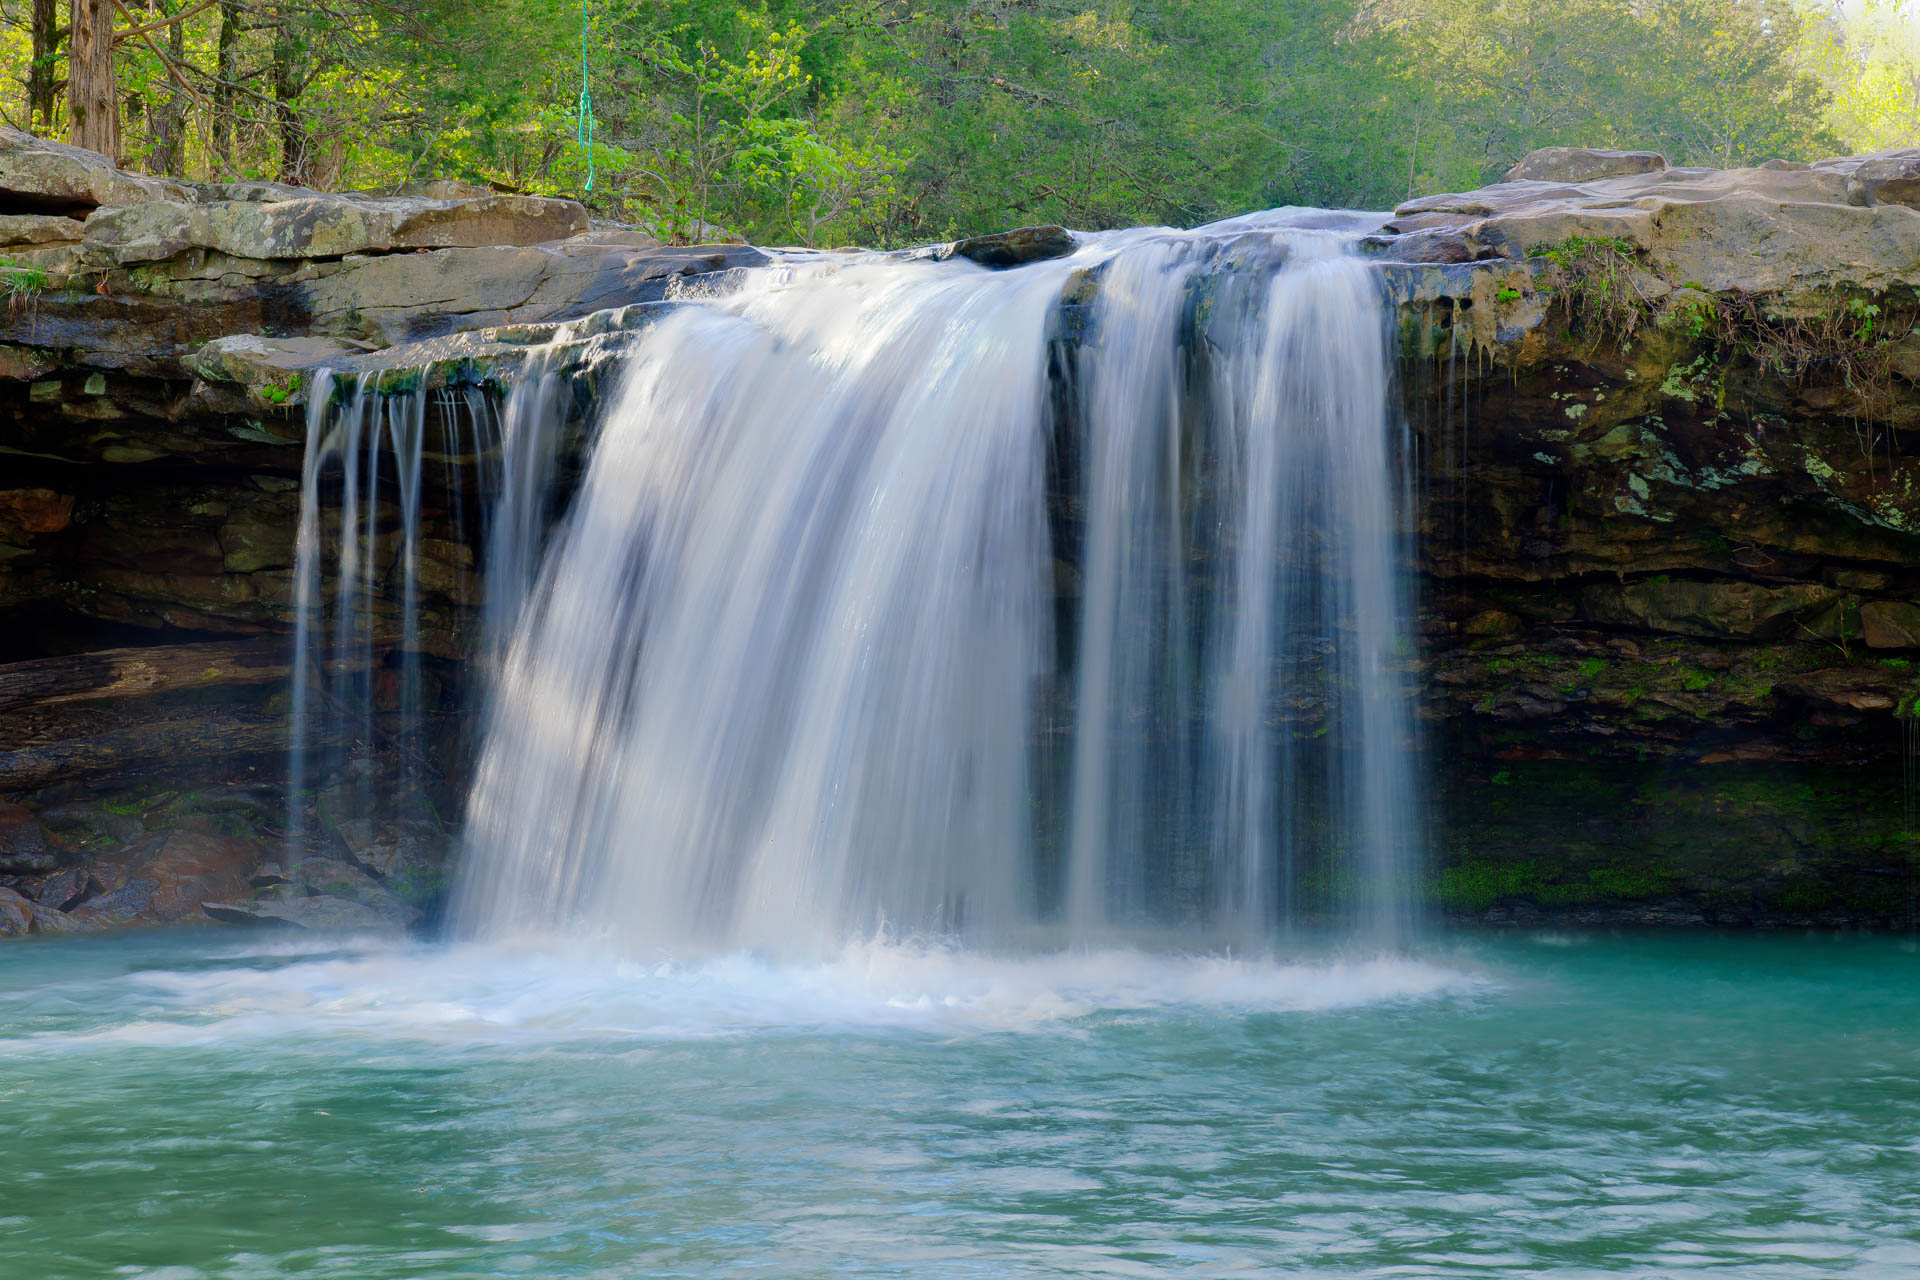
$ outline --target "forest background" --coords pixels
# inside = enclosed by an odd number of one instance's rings
[[[1737,165],[1920,145],[1920,0],[762,0],[351,0],[0,0],[0,120],[51,137],[69,136],[81,76],[93,75],[123,165],[196,180],[273,180],[363,190],[450,176],[507,190],[583,197],[598,216],[642,224],[684,241],[721,226],[763,243],[904,245],[1027,223],[1189,225],[1253,209],[1291,204],[1369,208],[1491,181],[1529,149],[1556,144],[1658,149],[1676,164]]]

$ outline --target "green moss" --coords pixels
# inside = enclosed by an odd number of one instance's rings
[[[301,390],[304,384],[303,375],[294,372],[285,383],[266,383],[257,388],[257,394],[268,403],[276,405],[283,405]]]

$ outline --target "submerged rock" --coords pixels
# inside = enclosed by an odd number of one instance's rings
[[[404,930],[404,925],[387,913],[358,901],[331,895],[320,894],[308,896],[264,897],[232,902],[209,902],[202,904],[205,917],[221,923],[243,925],[279,925],[314,930],[365,933],[396,933]]]

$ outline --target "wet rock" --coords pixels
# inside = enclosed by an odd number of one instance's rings
[[[402,931],[404,926],[390,914],[351,899],[322,894],[308,896],[266,897],[230,902],[210,902],[203,904],[204,915],[222,923],[242,925],[280,925],[319,931],[393,933]]]
[[[195,376],[217,382],[231,383],[262,392],[261,402],[277,406],[304,403],[313,368],[337,365],[342,359],[363,352],[365,346],[322,337],[267,338],[256,335],[245,334],[216,339],[182,360],[182,366]]]
[[[1005,268],[1067,256],[1076,250],[1077,242],[1071,232],[1059,226],[1037,226],[963,239],[945,247],[936,256],[942,259],[955,257],[964,258],[990,268]]]
[[[72,495],[41,488],[0,490],[0,537],[10,530],[35,535],[59,532],[70,526],[75,499]]]
[[[33,903],[12,889],[0,887],[0,937],[14,937],[25,936],[30,932],[33,919]]]
[[[64,913],[29,900],[12,889],[0,887],[0,937],[18,937],[30,934],[41,935],[80,931],[84,926]]]
[[[1566,183],[1580,183],[1618,177],[1661,172],[1669,167],[1665,157],[1655,152],[1610,150],[1560,146],[1538,149],[1530,152],[1511,168],[1501,180],[1506,183],[1526,181]]]
[[[1841,667],[1793,676],[1781,681],[1777,688],[1778,693],[1839,719],[1827,718],[1824,723],[1855,724],[1864,713],[1892,712],[1907,694],[1909,682],[1900,674],[1877,665]]]
[[[377,823],[368,819],[354,819],[340,825],[338,832],[355,862],[379,876],[384,887],[414,906],[425,908],[444,894],[450,837],[437,824],[415,819],[397,819]]]
[[[235,898],[246,891],[252,870],[260,862],[261,850],[255,842],[231,836],[179,831],[170,835],[150,856],[132,862],[118,886],[81,904],[70,914],[83,924],[138,925],[169,923],[200,916],[202,902]]]
[[[1461,628],[1462,633],[1470,637],[1481,638],[1503,637],[1516,634],[1523,629],[1523,620],[1509,611],[1494,609],[1481,611],[1468,618]]]
[[[1859,616],[1866,645],[1876,649],[1905,649],[1920,648],[1920,605],[1902,602],[1876,601],[1861,605]]]
[[[344,899],[363,907],[394,927],[404,928],[417,922],[421,917],[420,910],[388,889],[371,875],[343,862],[310,857],[293,870],[293,883],[300,892],[286,896],[324,896]]]
[[[51,847],[42,828],[31,812],[22,805],[0,801],[0,874],[37,875],[54,870],[59,864],[58,852]]]
[[[87,887],[88,873],[84,867],[77,865],[62,869],[44,877],[33,885],[31,896],[38,905],[56,910],[63,910],[79,901]]]

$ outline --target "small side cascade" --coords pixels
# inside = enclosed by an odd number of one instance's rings
[[[315,374],[309,405],[294,589],[295,624],[288,785],[289,862],[334,849],[330,834],[360,861],[365,850],[412,835],[444,842],[443,815],[458,808],[444,781],[471,750],[463,708],[485,694],[447,689],[486,678],[530,587],[547,526],[557,441],[568,405],[552,362],[537,354],[504,399],[472,385],[428,390],[426,371],[383,371],[342,378],[325,369]]]

